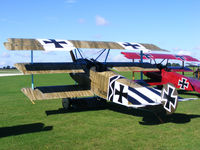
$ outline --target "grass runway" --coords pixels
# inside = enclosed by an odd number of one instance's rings
[[[199,110],[200,101],[198,100],[183,102],[179,103],[175,114],[170,117],[165,118],[166,123],[160,124],[154,122],[152,118],[145,112],[129,109],[110,103],[108,103],[105,107],[97,109],[79,109],[66,112],[62,110],[61,99],[54,100],[38,101],[33,105],[23,94],[20,90],[23,87],[30,87],[31,81],[30,76],[13,76],[11,77],[0,77],[0,150],[8,149],[7,150],[13,149],[17,150],[26,149],[28,150],[33,149],[42,150],[46,149],[55,150],[55,149],[72,150],[93,149],[98,150],[102,149],[107,150],[118,149],[122,150],[143,149],[153,150],[190,149],[199,149],[200,145],[200,108]],[[67,74],[49,74],[47,75],[35,75],[35,86],[75,84]],[[198,97],[199,95],[194,92],[190,92],[189,95],[184,93],[180,95],[183,97]],[[144,124],[145,119],[151,122],[148,124]],[[130,76],[130,74],[123,74],[126,76]]]

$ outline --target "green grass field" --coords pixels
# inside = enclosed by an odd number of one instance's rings
[[[16,73],[21,73],[16,69],[0,69],[0,74],[4,74],[11,73],[9,74]]]
[[[97,150],[100,149],[106,150],[113,149],[124,149],[125,150],[130,149],[167,150],[176,149],[180,150],[187,149],[199,149],[200,145],[199,138],[200,140],[200,101],[198,100],[183,102],[179,103],[176,113],[170,117],[165,118],[166,123],[160,124],[154,121],[152,117],[145,112],[129,109],[108,103],[106,106],[100,109],[80,109],[64,112],[62,109],[61,99],[54,100],[38,101],[33,105],[23,94],[20,90],[23,87],[30,87],[31,80],[29,76],[13,76],[11,77],[0,77],[0,149],[30,150],[31,149],[49,149],[53,150],[58,149],[68,150],[93,149]],[[36,86],[73,84],[74,83],[68,75],[62,74],[51,74],[47,75],[35,75],[35,82]],[[183,97],[197,97],[198,95],[194,92],[190,92],[189,95],[184,94]],[[144,123],[145,119],[149,121],[149,125]],[[131,73],[123,74],[130,77]]]

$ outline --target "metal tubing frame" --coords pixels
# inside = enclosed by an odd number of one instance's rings
[[[77,60],[78,58],[77,53],[75,48],[74,52],[75,50],[75,56]]]
[[[78,51],[82,59],[83,59],[83,57],[79,49],[77,48]]]
[[[106,49],[102,49],[104,50],[99,54],[95,60],[95,61],[104,53]]]
[[[160,63],[160,64],[164,62],[166,59],[163,59]]]
[[[184,61],[182,61],[182,67],[184,70]],[[184,71],[182,71],[182,75],[184,75]]]
[[[31,86],[33,90],[34,88],[34,77],[32,73],[31,75]],[[31,50],[31,64],[33,64],[33,50]]]
[[[104,63],[106,63],[110,50],[109,48],[107,53],[106,56]]]
[[[143,51],[141,49],[140,54],[141,60],[140,62],[142,65],[143,61]],[[143,72],[141,70],[140,75],[142,81],[143,79]]]

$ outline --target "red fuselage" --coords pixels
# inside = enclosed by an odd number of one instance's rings
[[[183,90],[192,91],[196,91],[200,93],[200,81],[196,79],[188,77],[185,76],[175,72],[169,72],[164,69],[163,69],[159,72],[144,72],[144,76],[145,75],[151,79],[146,81],[149,85],[161,85],[169,83],[172,83],[175,87]]]

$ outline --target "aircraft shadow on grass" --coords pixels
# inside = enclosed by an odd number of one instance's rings
[[[107,103],[103,102],[102,103],[99,107],[97,106],[92,107],[88,107],[84,105],[78,106],[75,107],[77,108],[72,108],[68,110],[62,109],[64,108],[60,108],[57,110],[47,110],[46,113],[47,117],[49,115],[63,114],[68,113],[75,113],[77,112],[88,111],[103,110],[108,109],[117,112],[135,116],[139,117],[143,117],[142,121],[138,122],[142,125],[156,125],[164,123],[172,123],[181,124],[190,122],[192,118],[199,118],[200,116],[200,115],[188,114],[179,113],[175,113],[171,115],[165,115],[165,112],[166,111],[158,109],[163,106],[158,106],[155,110],[155,106],[153,112],[148,111],[146,111],[151,109],[149,109],[145,110],[129,108],[123,106],[108,102]]]
[[[7,127],[0,127],[0,138],[11,136],[19,135],[24,134],[38,132],[49,131],[53,129],[53,126],[45,126],[45,124],[41,123],[34,123],[30,124],[26,124],[13,126]]]

